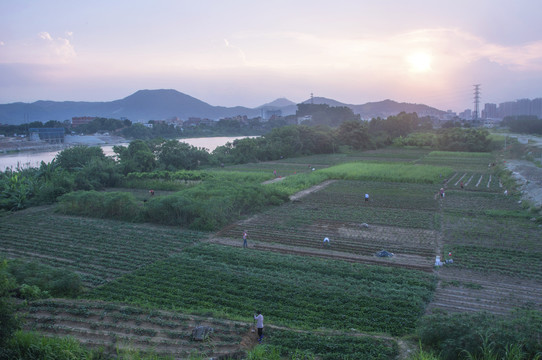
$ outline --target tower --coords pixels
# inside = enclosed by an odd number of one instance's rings
[[[476,121],[479,119],[479,113],[480,93],[480,88],[481,84],[475,84],[474,87],[474,107],[473,120]]]

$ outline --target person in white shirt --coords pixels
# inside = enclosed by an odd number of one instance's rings
[[[258,333],[258,342],[261,342],[263,337],[263,326],[264,328],[263,321],[264,318],[260,311],[257,311],[257,314],[254,315],[254,319],[256,320],[256,325]]]
[[[247,242],[247,237],[248,235],[246,230],[245,229],[242,236],[243,240],[243,248],[247,248],[248,247]]]

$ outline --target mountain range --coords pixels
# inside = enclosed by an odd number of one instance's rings
[[[296,114],[297,104],[285,98],[280,98],[255,108],[249,108],[240,106],[232,107],[214,106],[190,96],[172,89],[159,89],[157,90],[140,90],[122,99],[108,102],[85,102],[65,101],[61,102],[40,100],[32,103],[18,103],[0,104],[0,124],[6,124],[17,125],[29,122],[38,121],[45,123],[50,120],[64,121],[73,117],[91,116],[120,119],[126,118],[134,122],[146,122],[150,120],[162,120],[177,117],[186,121],[189,117],[209,118],[214,120],[241,115],[245,115],[250,118],[261,116],[268,110],[281,110],[283,116]],[[314,97],[302,103],[327,104],[331,106],[345,106],[351,108],[355,114],[360,114],[362,119],[369,119],[375,117],[383,118],[403,112],[417,112],[419,116],[431,115],[438,116],[445,112],[422,104],[399,103],[391,100],[367,103],[360,105],[347,104],[322,97]]]

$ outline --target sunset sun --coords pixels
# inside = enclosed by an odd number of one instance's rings
[[[411,54],[407,57],[407,61],[409,65],[409,70],[418,73],[422,73],[430,71],[431,69],[432,58],[430,54],[421,52]]]

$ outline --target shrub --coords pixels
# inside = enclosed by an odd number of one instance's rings
[[[82,282],[78,274],[69,271],[64,269],[56,269],[46,265],[33,262],[25,262],[21,260],[13,260],[8,263],[8,270],[18,284],[22,284],[19,289],[23,298],[30,299],[48,297],[49,294],[56,297],[74,297],[78,295],[82,289]]]
[[[520,344],[527,357],[532,358],[542,351],[542,344],[539,339],[542,335],[542,313],[538,311],[519,310],[508,316],[500,316],[489,314],[484,312],[472,314],[465,313],[459,314],[437,314],[425,317],[421,321],[417,331],[423,345],[429,347],[439,354],[441,359],[446,360],[457,359],[460,353],[469,354],[475,357],[483,355],[483,351],[488,349],[488,345],[491,344],[491,352],[499,356],[503,356],[511,346],[516,346]]]
[[[15,281],[11,275],[7,270],[7,261],[3,259],[0,263],[0,348],[2,350],[4,344],[10,339],[12,335],[18,328],[20,324],[14,313],[15,309],[15,305],[13,301],[10,297],[10,293],[15,287]],[[0,350],[0,359],[4,355]]]
[[[79,191],[67,194],[59,198],[59,203],[56,210],[63,214],[86,216],[98,218],[104,218],[127,221],[138,221],[141,217],[141,210],[133,194],[124,192],[107,192],[85,191]]]

